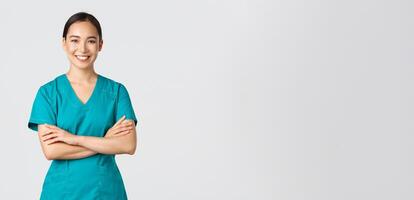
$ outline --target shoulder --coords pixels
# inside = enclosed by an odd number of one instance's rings
[[[127,90],[124,84],[120,82],[113,79],[112,79],[100,74],[99,76],[100,76],[102,83],[102,88],[104,91],[105,92],[109,92],[118,95],[121,93],[121,94],[128,91]]]
[[[59,79],[63,76],[61,75],[59,75],[52,79],[42,83],[38,90],[38,94],[39,93],[46,96],[47,97],[51,98],[52,97],[55,95],[56,95],[57,88]]]

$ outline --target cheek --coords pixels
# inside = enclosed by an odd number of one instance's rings
[[[71,44],[67,45],[67,48],[66,48],[68,52],[68,53],[72,53],[76,50],[77,46],[76,44]]]
[[[98,45],[96,44],[89,44],[88,47],[89,50],[94,52],[98,50]]]

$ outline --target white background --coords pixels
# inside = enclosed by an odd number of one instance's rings
[[[0,106],[1,132],[0,199],[38,199],[49,163],[42,155],[37,135],[26,127],[37,88],[68,70],[69,63],[60,45],[64,23],[73,14],[79,11],[89,12],[99,19],[103,29],[104,46],[95,64],[98,73],[125,84],[130,94],[138,120],[139,147],[135,155],[119,155],[117,160],[130,199],[155,200],[175,199],[179,200],[280,199],[287,200],[414,199],[413,147],[414,139],[412,122],[414,118],[413,67],[413,1],[336,0],[286,1],[269,0],[171,1],[136,1],[112,3],[108,1],[11,1],[0,3]]]

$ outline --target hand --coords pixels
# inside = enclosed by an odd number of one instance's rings
[[[133,121],[131,120],[125,120],[125,115],[124,115],[108,130],[104,137],[106,138],[110,137],[121,136],[129,134],[134,127],[135,129],[135,125]]]
[[[42,141],[49,145],[59,141],[72,145],[78,145],[78,136],[77,136],[57,127],[58,126],[50,125],[46,124],[46,131],[45,129],[42,136],[41,134]]]

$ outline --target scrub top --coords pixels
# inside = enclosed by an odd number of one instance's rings
[[[32,107],[30,118],[27,127],[37,132],[39,124],[52,124],[73,134],[87,136],[104,137],[105,133],[125,114],[126,119],[134,120],[136,125],[137,121],[131,101],[126,87],[120,83],[98,74],[98,77],[93,91],[86,103],[81,102],[72,87],[65,73],[41,86],[38,90],[34,101]],[[99,153],[92,156],[80,159],[62,160],[53,160],[44,179],[40,200],[90,200],[94,199],[111,200],[125,200],[127,197],[122,177],[115,160],[115,155],[101,154]]]

